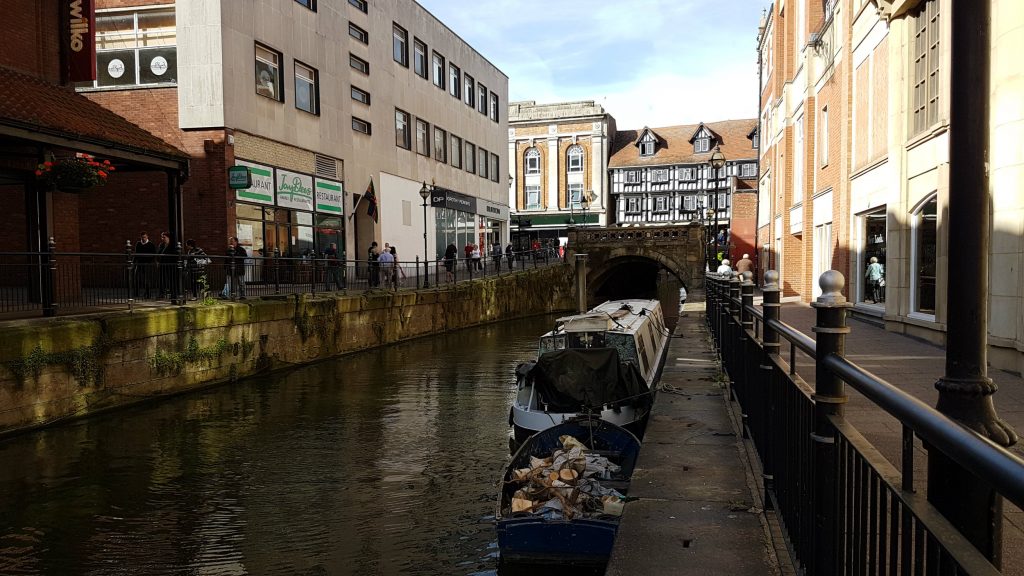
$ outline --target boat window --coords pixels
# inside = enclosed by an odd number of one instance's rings
[[[604,333],[598,332],[583,332],[579,333],[568,333],[569,341],[568,348],[578,348],[582,349],[589,348],[601,348],[605,347],[605,337]]]
[[[551,351],[565,348],[565,336],[548,336],[546,337],[542,337],[540,341],[540,354]]]
[[[643,334],[638,334],[637,342],[638,352],[643,374],[646,376],[649,370],[649,363],[646,351],[645,338]]]

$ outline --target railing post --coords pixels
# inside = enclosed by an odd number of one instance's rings
[[[133,248],[130,240],[126,240],[125,247],[126,269],[128,280],[128,296],[129,310],[132,309],[134,300],[136,287],[135,284],[135,276],[133,262]]]
[[[42,290],[42,295],[43,315],[47,317],[56,316],[55,287],[56,271],[57,265],[55,253],[56,245],[54,238],[51,236],[48,241],[47,254],[43,270],[41,286]]]
[[[728,325],[726,332],[725,348],[727,352],[726,357],[726,367],[729,377],[729,391],[731,400],[737,400],[736,391],[738,371],[736,365],[737,359],[740,355],[739,346],[740,321],[739,314],[739,306],[734,302],[740,298],[740,282],[736,274],[731,274],[728,280],[728,304],[729,314],[726,318]]]
[[[824,360],[831,355],[843,356],[845,352],[845,336],[850,330],[846,325],[846,309],[852,306],[841,293],[845,280],[840,272],[830,269],[819,278],[822,295],[810,305],[816,309],[816,324],[812,330],[817,334],[814,406],[814,430],[811,437],[813,444],[812,454],[814,529],[814,552],[810,574],[842,574],[837,558],[837,541],[841,536],[837,513],[837,487],[835,441],[836,432],[830,420],[832,416],[842,416],[847,399],[844,383],[824,365]]]
[[[232,301],[236,300],[238,295],[240,294],[239,282],[239,278],[236,274],[236,267],[238,266],[237,259],[232,249],[229,258],[229,297]]]
[[[778,332],[770,326],[770,322],[780,320],[780,291],[778,283],[779,275],[776,270],[769,270],[764,273],[765,284],[762,288],[763,301],[762,305],[763,311],[762,342],[763,352],[759,368],[761,373],[760,384],[765,389],[765,415],[762,454],[762,471],[765,496],[764,503],[766,509],[773,509],[775,452],[777,429],[775,418],[775,400],[778,387],[775,378],[774,362],[778,357],[780,349],[780,338]]]
[[[317,255],[315,250],[311,250],[310,254],[311,266],[311,271],[312,275],[311,280],[311,296],[314,297],[316,296],[316,286],[318,278]]]
[[[280,259],[281,253],[279,247],[275,246],[272,253],[273,257],[274,282],[275,290],[275,294],[280,294]]]
[[[749,369],[750,365],[756,358],[752,352],[753,324],[753,316],[747,307],[753,305],[753,295],[754,287],[750,271],[737,276],[740,281],[740,328],[738,334],[738,341],[736,369],[738,373],[734,379],[737,383],[741,396],[742,433],[744,438],[750,437],[751,426],[757,426],[762,419],[758,417],[756,413],[754,419],[749,418],[752,411],[762,409],[764,405],[753,397],[755,391],[759,394],[759,390],[752,381],[753,370]],[[760,444],[760,438],[756,438],[757,443]]]
[[[186,267],[185,256],[182,243],[178,240],[177,245],[177,252],[176,256],[177,272],[172,289],[171,304],[184,305],[187,301],[185,289],[185,273]]]
[[[729,312],[728,303],[726,299],[728,295],[728,279],[722,275],[718,275],[718,293],[719,297],[717,321],[718,345],[720,355],[724,357],[725,353],[727,330],[727,321]]]

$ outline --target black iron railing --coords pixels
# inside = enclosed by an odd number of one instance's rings
[[[279,255],[238,257],[184,254],[180,248],[176,253],[165,255],[133,254],[130,245],[121,253],[58,252],[52,240],[47,252],[0,252],[0,314],[9,317],[79,313],[109,309],[122,309],[145,303],[185,304],[189,301],[210,298],[236,299],[298,293],[314,294],[353,290],[442,288],[447,285],[488,276],[502,275],[562,263],[552,251],[513,252],[511,259],[503,252],[501,257],[459,258],[424,263],[418,258],[391,263],[333,259],[314,254],[299,258],[285,257]]]
[[[753,306],[754,285],[748,279],[711,274],[706,277],[707,321],[730,383],[731,396],[739,404],[745,436],[749,435],[762,463],[766,501],[776,509],[798,567],[808,575],[869,574],[1002,574],[992,561],[972,545],[924,496],[915,491],[914,437],[969,470],[1019,507],[1024,505],[1024,461],[845,358],[846,310],[850,306],[840,292],[844,281],[839,273],[831,270],[821,277],[823,295],[812,305],[817,309],[816,342],[780,320],[778,273],[766,272],[762,308]],[[899,420],[902,428],[901,466],[899,470],[853,427],[844,416],[845,384],[852,387],[881,410]],[[797,350],[815,360],[814,386],[809,385],[796,371]]]

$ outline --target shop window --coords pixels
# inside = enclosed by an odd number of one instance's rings
[[[935,315],[936,295],[937,233],[937,197],[933,196],[921,206],[913,216],[912,221],[913,226],[912,257],[912,310],[920,314]]]
[[[886,210],[884,207],[860,216],[862,228],[861,265],[860,267],[863,289],[860,294],[860,301],[875,304],[885,302],[886,241]]]
[[[77,84],[79,88],[106,87],[126,87],[176,84],[176,29],[174,8],[156,10],[107,12],[97,15],[95,25],[97,80]]]

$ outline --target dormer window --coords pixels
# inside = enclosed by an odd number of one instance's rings
[[[655,150],[654,141],[646,141],[640,143],[640,156],[650,156],[654,154]]]
[[[697,138],[694,142],[694,149],[695,153],[705,153],[710,151],[711,145],[711,139],[708,137]]]
[[[649,129],[645,129],[642,133],[642,136],[637,144],[639,151],[639,155],[642,157],[654,156],[657,146],[657,140],[654,134]]]

